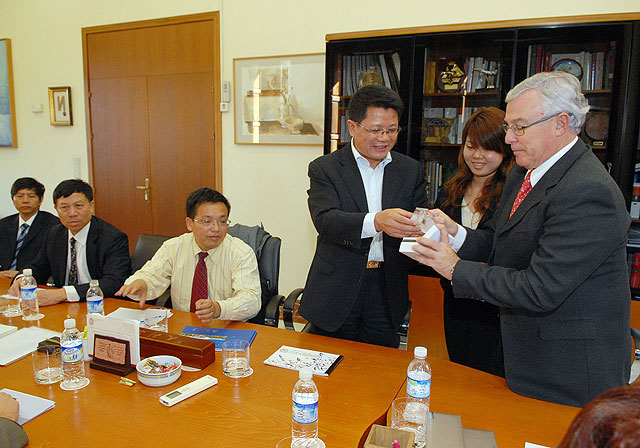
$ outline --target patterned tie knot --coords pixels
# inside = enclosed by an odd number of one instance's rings
[[[208,253],[203,251],[198,254],[199,256],[199,261],[202,261],[207,257]]]
[[[518,193],[509,216],[510,217],[512,216],[523,201],[531,190],[532,186],[530,181],[531,171],[529,171],[526,176]]]
[[[21,226],[21,233],[26,232],[26,231],[29,227],[29,224],[25,223],[24,222]]]

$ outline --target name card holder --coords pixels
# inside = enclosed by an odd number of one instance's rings
[[[131,357],[130,342],[125,340],[98,334],[94,334],[94,349],[93,360],[90,364],[90,368],[103,371],[121,376],[125,376],[135,370],[131,363]]]

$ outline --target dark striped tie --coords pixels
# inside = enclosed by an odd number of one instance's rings
[[[24,242],[29,225],[27,223],[23,223],[20,228],[21,230],[18,236],[16,246],[15,254],[12,262],[10,266],[10,270],[16,270],[17,265],[17,261],[18,255]]]
[[[71,264],[69,272],[68,285],[74,285],[78,283],[78,279],[77,256],[76,249],[75,245],[76,241],[74,238],[71,238],[70,241]]]

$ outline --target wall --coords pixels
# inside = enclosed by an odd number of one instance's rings
[[[430,2],[419,0],[392,2],[377,0],[326,0],[321,3],[301,0],[184,0],[180,2],[165,0],[112,0],[108,2],[96,0],[0,0],[0,37],[12,39],[16,107],[19,147],[15,149],[0,149],[0,217],[14,212],[9,192],[13,179],[23,176],[35,176],[48,187],[43,209],[52,211],[51,192],[60,180],[76,176],[74,161],[78,161],[80,178],[88,179],[81,34],[84,27],[221,10],[221,68],[223,80],[233,80],[233,58],[305,53],[324,52],[325,34],[330,33],[455,23],[586,14],[596,14],[638,11],[637,0],[585,0],[575,3],[542,0],[526,3],[498,0],[489,3],[464,0],[452,7],[446,2]],[[222,123],[224,192],[233,203],[232,221],[250,224],[262,222],[271,233],[283,238],[281,294],[303,285],[314,248],[316,234],[309,218],[306,204],[307,164],[322,153],[321,147],[250,146],[233,144],[233,104],[231,111],[224,114]],[[71,85],[74,122],[73,127],[53,127],[49,125],[47,87]],[[43,113],[31,113],[32,104],[42,104]]]

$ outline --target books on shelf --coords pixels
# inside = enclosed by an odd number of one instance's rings
[[[476,107],[467,107],[463,110],[458,108],[440,108],[424,107],[423,112],[422,142],[432,144],[462,144],[462,131],[467,120],[478,108]]]
[[[486,59],[478,56],[471,56],[466,58],[464,64],[461,68],[465,72],[464,85],[460,87],[460,92],[464,91],[467,93],[489,91],[497,90],[500,77],[500,65],[498,61]],[[428,95],[438,93],[437,84],[439,73],[436,62],[428,60],[428,51],[425,50],[424,73],[424,80],[423,91],[424,95]],[[441,62],[449,59],[441,58]]]
[[[383,85],[397,91],[398,90],[400,69],[401,65],[399,53],[396,52],[392,53],[376,53],[345,55],[342,56],[342,96],[352,96],[361,86],[361,79],[369,72],[375,72],[380,75]]]
[[[582,90],[595,90],[610,89],[615,61],[615,42],[611,42],[608,51],[596,51],[562,52],[541,44],[535,45],[529,45],[527,71],[528,76],[541,72],[556,70],[562,70],[574,74],[580,80]]]

